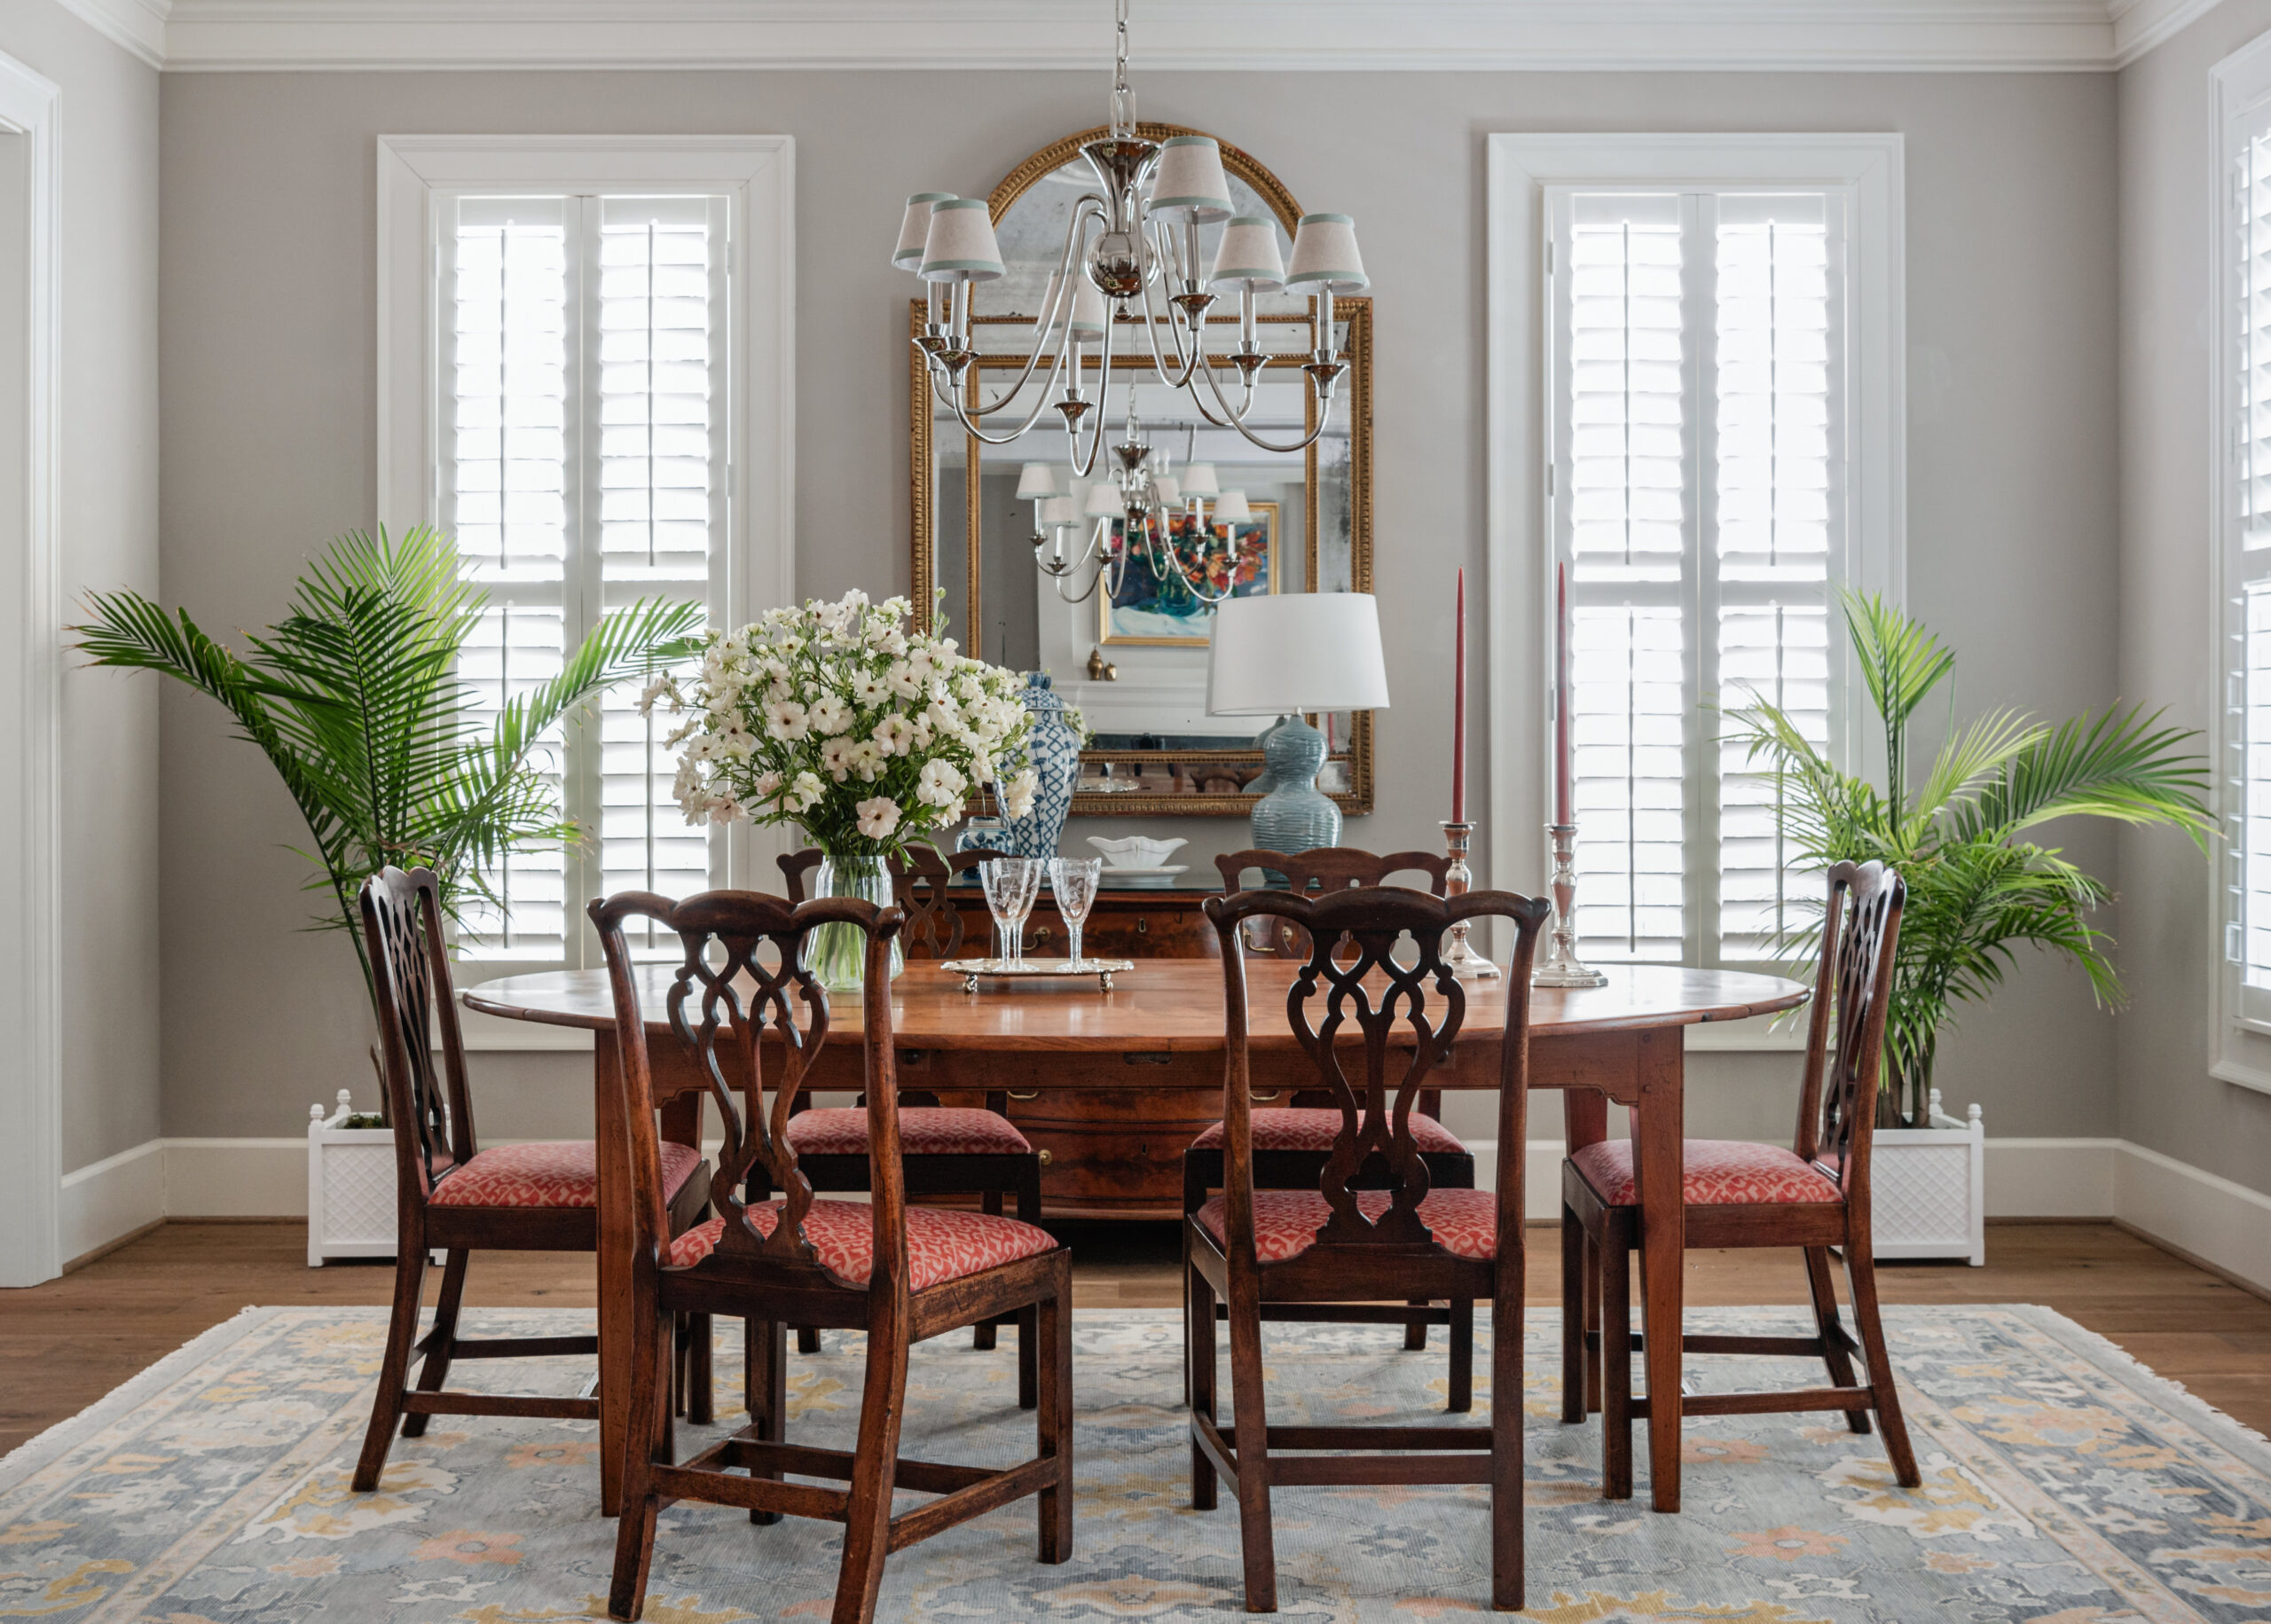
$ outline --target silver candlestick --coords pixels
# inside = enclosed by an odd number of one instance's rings
[[[1450,945],[1442,961],[1457,979],[1467,980],[1495,978],[1501,974],[1500,969],[1473,948],[1470,941],[1470,922],[1461,921],[1448,928]],[[1444,821],[1442,826],[1445,833],[1450,863],[1445,874],[1445,897],[1458,897],[1471,890],[1472,875],[1466,860],[1473,824],[1462,821]]]
[[[1555,906],[1554,921],[1544,956],[1533,973],[1533,986],[1564,988],[1588,988],[1607,985],[1607,977],[1583,965],[1577,956],[1575,906],[1576,883],[1574,869],[1574,851],[1577,828],[1573,824],[1552,824],[1547,826],[1552,842],[1553,865],[1551,887]]]

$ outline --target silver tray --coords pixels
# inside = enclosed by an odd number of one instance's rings
[[[939,967],[944,972],[962,976],[965,992],[976,993],[982,981],[1022,978],[1060,979],[1096,976],[1101,990],[1111,991],[1114,973],[1134,969],[1134,961],[1122,959],[1082,958],[1077,961],[1062,958],[1029,957],[1020,961],[997,958],[967,959],[945,961]]]

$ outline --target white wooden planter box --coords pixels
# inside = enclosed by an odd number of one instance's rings
[[[396,1255],[397,1222],[396,1149],[392,1128],[348,1128],[338,1126],[354,1112],[349,1090],[338,1093],[336,1111],[326,1119],[321,1104],[311,1106],[309,1127],[308,1263],[313,1268],[334,1258],[391,1258]]]
[[[1984,1125],[1979,1105],[1970,1105],[1968,1122],[1961,1122],[1942,1113],[1939,1092],[1929,1094],[1929,1127],[1921,1129],[1876,1129],[1873,1135],[1871,1191],[1874,1256],[1884,1259],[1961,1258],[1978,1267],[1985,1263],[1984,1235]]]

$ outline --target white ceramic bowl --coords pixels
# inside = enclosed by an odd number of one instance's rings
[[[1103,855],[1108,867],[1115,868],[1154,868],[1163,866],[1176,850],[1189,842],[1183,838],[1162,840],[1141,836],[1131,836],[1114,839],[1089,836],[1088,843]]]

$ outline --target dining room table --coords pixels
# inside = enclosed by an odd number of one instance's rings
[[[1630,1108],[1640,1215],[1646,1370],[1651,1501],[1659,1512],[1678,1510],[1684,1245],[1685,1029],[1791,1009],[1810,995],[1801,984],[1768,975],[1667,966],[1605,966],[1605,986],[1532,990],[1530,1087],[1564,1092],[1566,1142],[1571,1151],[1607,1138],[1609,1102]],[[1138,959],[1103,990],[1094,979],[986,981],[975,991],[934,961],[911,961],[892,985],[892,1028],[900,1087],[945,1094],[1024,1089],[1222,1090],[1225,1071],[1224,973],[1215,961]],[[464,991],[463,1005],[488,1016],[592,1031],[600,1215],[598,1298],[602,1511],[617,1514],[630,1420],[626,1396],[636,1327],[630,1303],[632,1221],[629,1158],[613,1005],[606,971],[590,969],[509,976]],[[698,1143],[706,1080],[672,1033],[666,1003],[678,965],[660,960],[635,969],[656,1104],[667,1137]],[[1318,1079],[1285,1016],[1295,962],[1266,957],[1247,961],[1251,1090],[1258,1095],[1316,1087]],[[1494,1092],[1508,1001],[1505,978],[1466,982],[1464,1018],[1448,1055],[1428,1076],[1427,1087]],[[821,1047],[805,1077],[814,1092],[859,1089],[861,1063],[856,1026]],[[1521,1147],[1499,1147],[1499,1167],[1520,1173]]]

